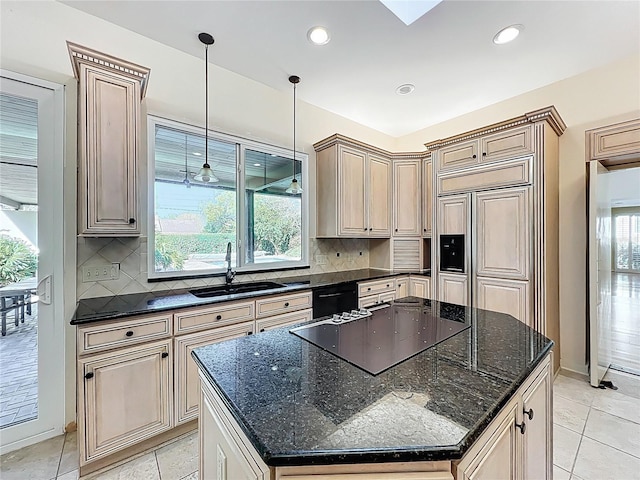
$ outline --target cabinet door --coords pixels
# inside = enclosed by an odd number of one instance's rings
[[[477,277],[477,295],[476,306],[481,309],[509,314],[533,328],[529,323],[531,317],[530,313],[529,292],[529,281],[524,281],[497,279],[485,277]]]
[[[199,478],[209,480],[265,480],[269,478],[269,468],[251,455],[251,446],[246,439],[246,445],[235,429],[239,429],[238,425],[233,426],[225,416],[209,386],[203,385],[201,391],[202,412],[199,416],[199,442],[200,452],[207,452],[200,455],[199,472]]]
[[[640,147],[640,119],[636,119],[629,121],[611,125],[595,129],[588,132],[590,155],[590,160],[628,159],[637,158]]]
[[[253,321],[239,324],[181,336],[175,338],[175,353],[176,359],[175,366],[176,370],[175,385],[175,415],[176,425],[185,423],[197,417],[199,408],[199,381],[196,364],[191,356],[191,352],[198,347],[207,345],[244,336],[253,332]]]
[[[524,443],[523,450],[523,457],[524,479],[535,479],[548,480],[552,478],[551,470],[553,461],[552,432],[552,383],[551,366],[548,362],[546,367],[523,394],[523,420],[526,425],[526,430],[522,438]]]
[[[525,279],[529,278],[530,253],[529,196],[529,187],[523,188],[513,188],[497,191],[482,192],[476,194],[476,271],[478,276],[486,276],[502,278]]]
[[[438,230],[440,234],[467,234],[468,202],[468,195],[457,195],[457,196],[438,198],[438,205],[439,209],[438,214]]]
[[[478,163],[478,139],[466,142],[458,143],[450,146],[441,148],[438,152],[439,167],[439,171],[443,171],[474,165]]]
[[[80,234],[95,236],[131,236],[140,234],[138,214],[137,183],[137,132],[139,117],[140,86],[138,81],[111,72],[82,64],[81,69],[79,97],[80,101],[79,137],[80,153],[79,172]]]
[[[393,235],[402,236],[406,236],[421,235],[421,227],[420,176],[420,160],[410,161],[403,160],[394,162],[394,190],[393,188],[394,230]]]
[[[172,428],[171,414],[173,393],[172,372],[171,339],[156,342],[83,358],[78,361],[78,400],[79,420],[85,442],[81,447],[81,464],[109,455]]]
[[[432,221],[433,191],[433,185],[432,162],[431,160],[424,160],[423,163],[422,197],[423,201],[422,211],[423,221],[422,223],[423,227],[423,236],[431,236],[432,232]]]
[[[440,301],[460,305],[468,305],[468,281],[466,275],[462,275],[446,273],[440,273],[438,276],[438,296]]]
[[[520,404],[514,402],[506,412],[499,426],[484,445],[478,455],[463,469],[462,474],[458,473],[457,478],[467,480],[513,480],[518,478],[517,455],[518,439],[516,435],[520,435],[520,430],[516,428],[517,410]],[[539,477],[524,477],[533,480]]]
[[[430,286],[430,279],[426,278],[414,278],[412,277],[410,281],[410,295],[421,298],[427,299],[431,299]]]
[[[410,295],[409,290],[409,279],[407,278],[399,278],[401,279],[396,279],[396,298],[402,298],[406,297]]]
[[[391,195],[392,185],[392,181],[391,161],[369,154],[368,157],[368,183],[367,187],[368,209],[368,230],[369,236],[376,237],[389,237],[391,234],[391,208],[392,200]]]
[[[338,152],[338,185],[339,235],[363,237],[367,235],[368,228],[366,224],[365,183],[366,161],[366,153],[356,150],[340,146]]]
[[[533,125],[526,126],[512,129],[483,137],[481,141],[482,154],[480,160],[482,162],[487,162],[515,157],[533,153],[532,139]]]

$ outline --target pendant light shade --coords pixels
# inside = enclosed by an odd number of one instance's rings
[[[205,161],[202,167],[194,179],[206,183],[218,182],[219,180],[214,174],[208,162],[208,113],[208,108],[209,104],[208,97],[208,92],[209,88],[208,83],[208,47],[214,43],[214,39],[209,33],[200,33],[198,36],[199,40],[205,45]]]
[[[293,84],[293,153],[292,157],[293,159],[293,178],[290,186],[286,189],[286,193],[293,194],[298,194],[302,193],[302,188],[298,182],[296,178],[296,86],[300,81],[300,77],[293,75],[289,77],[289,81]]]

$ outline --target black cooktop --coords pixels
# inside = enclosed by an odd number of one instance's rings
[[[353,320],[325,320],[293,329],[291,333],[331,353],[371,374],[376,375],[467,329],[471,324],[462,321],[444,318],[438,312],[434,313],[431,308],[425,308],[421,302],[409,302],[401,304],[385,305],[372,311],[370,315]]]

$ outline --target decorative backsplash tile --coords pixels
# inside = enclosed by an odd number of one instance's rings
[[[92,298],[173,289],[194,288],[223,283],[225,277],[219,277],[184,280],[174,280],[162,282],[147,282],[147,237],[139,238],[78,238],[77,253],[77,299]],[[310,239],[309,252],[311,269],[306,269],[250,274],[238,274],[237,281],[243,282],[290,277],[320,273],[369,268],[369,241],[365,239]],[[82,282],[82,267],[102,265],[112,263],[120,263],[119,279],[93,282]]]

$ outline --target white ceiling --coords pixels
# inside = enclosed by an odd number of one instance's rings
[[[282,91],[291,89],[287,79],[290,74],[300,75],[297,98],[393,136],[400,136],[640,52],[640,1],[467,1],[445,0],[408,27],[377,0],[343,1],[167,1],[131,0],[118,2],[95,0],[76,1],[65,0],[64,3],[182,51],[203,58],[203,48],[196,36],[203,31],[212,34],[216,41],[208,56],[212,63]],[[492,37],[502,28],[512,24],[523,24],[526,28],[514,42],[500,46],[492,44]],[[325,25],[331,32],[331,42],[324,46],[312,46],[306,39],[307,30],[314,25]],[[404,83],[415,83],[415,91],[407,96],[396,95],[395,88]]]

